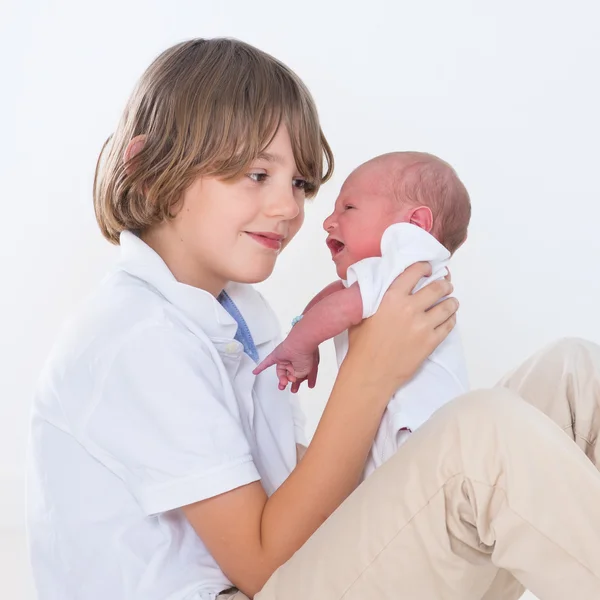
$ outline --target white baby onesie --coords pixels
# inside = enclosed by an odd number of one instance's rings
[[[466,365],[459,333],[456,327],[450,334],[426,360],[411,380],[399,388],[388,404],[377,433],[364,471],[363,479],[369,475],[396,452],[397,448],[407,439],[409,434],[423,424],[439,407],[468,390],[468,381]],[[407,268],[416,262],[429,262],[432,267],[432,276],[420,280],[413,293],[430,283],[446,276],[450,252],[432,236],[419,227],[406,223],[398,223],[391,226],[384,232],[381,242],[382,257],[365,258],[348,268],[347,280],[342,283],[347,287],[358,281],[363,304],[363,318],[368,318],[376,312],[386,291],[395,279]],[[348,349],[348,337],[346,331],[334,338],[338,366],[342,363]]]

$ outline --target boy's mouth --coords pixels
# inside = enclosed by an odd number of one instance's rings
[[[252,232],[246,231],[245,233],[257,242],[263,246],[270,249],[278,251],[281,250],[285,237],[282,235],[269,232]]]
[[[326,239],[326,243],[331,252],[333,261],[344,249],[346,244],[334,238],[330,237]]]

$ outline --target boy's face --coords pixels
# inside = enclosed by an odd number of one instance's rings
[[[346,179],[337,199],[333,213],[325,220],[323,226],[329,235],[326,242],[331,252],[338,276],[346,280],[348,267],[364,258],[381,256],[381,239],[385,230],[394,223],[406,220],[407,209],[402,207],[385,185],[386,177],[380,177],[376,170],[360,167]]]
[[[172,228],[171,245],[179,245],[178,260],[172,261],[179,266],[180,273],[167,261],[176,278],[181,281],[204,289],[217,295],[229,281],[252,283],[263,281],[270,275],[280,252],[293,238],[303,223],[305,195],[304,180],[297,170],[287,129],[282,126],[264,153],[250,166],[245,174],[235,180],[226,182],[213,177],[200,177],[184,192],[181,207],[175,218],[163,225]]]

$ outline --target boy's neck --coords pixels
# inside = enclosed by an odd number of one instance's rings
[[[206,291],[217,298],[229,282],[212,272],[204,265],[192,260],[183,243],[179,240],[175,240],[168,229],[158,226],[140,233],[140,238],[161,257],[177,281]]]

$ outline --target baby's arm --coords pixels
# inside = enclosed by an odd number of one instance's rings
[[[336,280],[336,281],[328,285],[316,295],[314,296],[305,308],[303,312],[303,316],[305,314],[313,307],[322,300],[334,293],[346,289],[344,285],[341,280]]]
[[[285,389],[288,382],[295,382],[299,379],[306,378],[314,366],[315,352],[320,344],[326,340],[334,337],[362,320],[363,311],[362,300],[358,284],[345,288],[341,282],[335,282],[318,294],[308,305],[302,319],[293,328],[285,340],[268,356],[258,366],[254,371],[255,375],[276,363],[280,389]]]
[[[336,336],[350,327],[359,323],[363,317],[363,306],[359,287],[356,283],[348,288],[343,287],[343,284],[334,291],[324,296],[317,296],[307,307],[302,319],[296,325],[285,340],[292,348],[302,353],[312,353],[323,342]],[[329,289],[325,288],[321,294]]]

